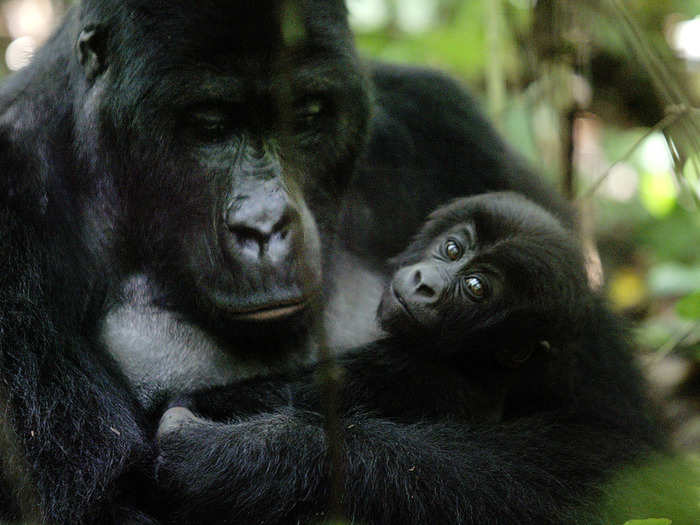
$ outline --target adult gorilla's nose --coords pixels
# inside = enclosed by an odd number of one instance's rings
[[[224,221],[230,235],[229,248],[234,251],[233,256],[256,260],[265,259],[274,264],[284,262],[293,253],[294,235],[301,227],[300,215],[284,188],[279,185],[264,183],[259,189],[237,197],[230,202],[224,216]]]

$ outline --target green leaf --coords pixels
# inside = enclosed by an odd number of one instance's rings
[[[638,466],[623,469],[614,475],[610,483],[603,487],[604,498],[600,506],[602,517],[601,523],[616,525],[622,524],[631,525],[698,525],[700,513],[700,455],[685,454],[680,456],[653,455]],[[653,519],[640,519],[645,517],[657,517]]]
[[[647,172],[643,173],[640,188],[640,197],[642,202],[646,208],[654,217],[661,218],[667,216],[673,211],[676,201],[677,191],[673,177],[670,171],[653,173]]]
[[[697,291],[679,300],[676,304],[676,311],[683,318],[695,320],[700,320],[700,291]]]
[[[659,518],[654,518],[650,519],[638,519],[626,521],[624,525],[671,525],[672,523],[671,519]]]

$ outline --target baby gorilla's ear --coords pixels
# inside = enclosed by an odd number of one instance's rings
[[[106,57],[106,51],[107,29],[101,26],[88,26],[81,31],[76,44],[76,53],[80,64],[88,81],[92,81],[106,70],[107,66]]]

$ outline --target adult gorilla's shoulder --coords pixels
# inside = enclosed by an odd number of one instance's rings
[[[400,252],[429,212],[456,196],[511,189],[523,193],[552,212],[568,226],[573,226],[573,212],[569,205],[544,181],[534,174],[529,166],[498,134],[471,95],[451,77],[431,69],[371,62],[368,66],[372,82],[373,108],[369,131],[370,140],[347,195],[341,221],[341,235],[350,249],[379,262]]]

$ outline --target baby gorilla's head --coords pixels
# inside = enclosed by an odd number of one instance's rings
[[[441,342],[448,340],[456,343],[477,333],[518,341],[526,337],[553,339],[572,337],[586,313],[590,294],[581,249],[573,234],[562,226],[550,213],[520,195],[509,192],[498,192],[460,199],[440,208],[432,214],[408,248],[394,260],[398,268],[379,305],[378,316],[382,328],[394,335],[435,337]]]

